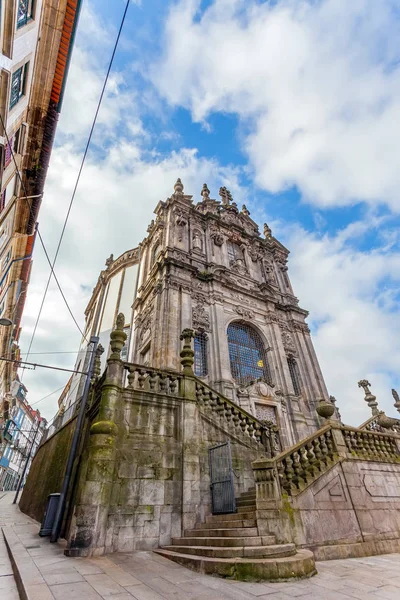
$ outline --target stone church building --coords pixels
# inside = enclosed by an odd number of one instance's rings
[[[315,560],[400,551],[400,422],[379,411],[368,380],[359,381],[373,416],[359,428],[343,425],[333,397],[328,395],[306,321],[307,311],[299,306],[288,275],[288,251],[274,236],[266,223],[261,234],[245,205],[239,208],[226,188],[221,186],[217,201],[204,183],[199,202],[186,193],[179,178],[169,199],[159,202],[143,243],[115,259],[111,255],[101,273],[87,308],[85,336],[77,360],[76,371],[86,371],[90,356],[86,339],[98,337],[104,354],[98,351],[86,414],[86,420],[64,518],[63,533],[68,542],[66,553],[71,556],[87,556],[149,548],[198,571],[241,579],[284,579],[315,574]],[[36,456],[21,501],[21,509],[41,521],[48,494],[60,490],[84,385],[78,372],[69,383],[52,429]]]
[[[315,431],[320,423],[314,406],[318,398],[328,399],[327,391],[305,319],[308,313],[300,307],[291,285],[287,265],[289,252],[274,236],[266,223],[262,236],[245,205],[239,210],[226,187],[219,190],[220,200],[211,199],[207,185],[203,185],[201,202],[195,202],[192,196],[185,194],[182,182],[178,179],[171,198],[159,203],[155,209],[156,219],[150,225],[147,236],[140,246],[140,270],[137,296],[135,302],[135,333],[131,350],[131,362],[173,369],[179,369],[180,333],[185,327],[194,329],[195,374],[208,384],[260,419],[272,422],[278,427],[282,448],[291,445]]]

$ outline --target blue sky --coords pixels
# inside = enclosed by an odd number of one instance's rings
[[[215,197],[220,184],[229,187],[238,203],[244,201],[260,225],[267,220],[276,235],[291,251],[289,271],[301,305],[310,311],[309,322],[329,391],[337,397],[345,421],[357,424],[369,416],[356,381],[369,377],[382,408],[393,414],[390,388],[400,386],[399,293],[400,266],[398,141],[400,136],[399,12],[395,2],[384,0],[372,4],[366,0],[281,0],[266,2],[254,0],[155,0],[131,2],[121,42],[61,254],[57,271],[77,316],[83,321],[83,310],[105,259],[140,243],[156,203],[170,194],[176,177],[181,176],[187,192],[199,197],[202,184],[206,181]],[[54,248],[62,224],[125,1],[85,0],[39,224],[50,248]],[[32,350],[74,350],[80,340],[52,287]],[[47,268],[38,248],[24,320],[22,345],[29,340]],[[63,383],[59,375],[39,380],[25,374],[32,402]],[[56,407],[56,395],[41,405],[50,417]],[[72,356],[52,357],[58,364],[73,365]]]

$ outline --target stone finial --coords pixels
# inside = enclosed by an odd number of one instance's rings
[[[174,186],[174,190],[175,194],[179,194],[179,195],[183,194],[184,187],[180,178],[178,178]]]
[[[264,223],[264,236],[267,238],[271,237],[272,233],[272,231],[270,227],[269,227],[267,223]]]
[[[392,389],[392,394],[395,401],[394,404],[394,406],[399,413],[400,413],[400,400],[398,392],[394,389]]]
[[[186,328],[182,332],[180,339],[184,341],[184,345],[180,354],[181,359],[181,363],[184,375],[193,375],[194,353],[192,346],[191,340],[196,336],[193,329]]]
[[[209,200],[209,196],[210,192],[206,183],[204,183],[201,192],[201,196],[203,197],[203,201]]]
[[[330,419],[334,413],[335,409],[334,404],[322,398],[320,398],[316,407],[316,411],[319,416],[326,419]]]
[[[111,341],[110,344],[112,352],[109,359],[116,360],[120,360],[120,354],[123,347],[127,338],[127,335],[124,330],[125,320],[123,313],[119,313],[116,320],[116,325],[115,329],[111,332],[110,337]]]
[[[246,216],[250,216],[250,213],[245,204],[243,204],[242,207],[241,212]]]
[[[364,379],[365,380],[360,380],[358,383],[358,387],[363,388],[365,393],[365,397],[364,398],[368,405],[371,409],[373,417],[379,414],[378,405],[378,404],[376,400],[376,396],[371,393],[369,389],[371,385],[368,380]]]
[[[113,254],[110,254],[109,259],[108,257],[105,263],[106,267],[108,268],[113,264],[114,260]]]
[[[225,206],[229,206],[230,204],[233,199],[231,194],[229,190],[224,186],[225,187],[220,187],[219,192],[219,194],[221,198],[222,204]]]
[[[154,227],[154,218],[150,223],[148,227],[147,228],[147,232],[150,233],[151,233],[151,232]]]

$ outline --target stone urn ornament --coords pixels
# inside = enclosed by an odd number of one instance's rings
[[[316,411],[319,416],[325,419],[329,419],[333,416],[335,409],[334,405],[330,402],[326,400],[322,398],[318,400],[318,403],[316,407]]]

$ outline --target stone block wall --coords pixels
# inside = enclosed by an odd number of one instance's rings
[[[20,510],[40,522],[41,522],[45,511],[48,494],[60,492],[65,472],[68,457],[76,422],[76,417],[69,421],[58,431],[41,445],[33,459],[29,474],[19,503]]]
[[[260,523],[268,522],[269,530],[275,532],[280,542],[294,542],[297,546],[312,548],[319,559],[359,556],[384,552],[398,551],[400,547],[400,465],[383,462],[378,462],[347,458],[333,466],[318,478],[302,492],[292,497],[282,494],[279,510],[269,510],[259,511]]]
[[[211,415],[202,413],[195,401],[154,393],[125,390],[123,395],[124,407],[124,432],[119,438],[112,496],[108,519],[105,552],[130,551],[137,549],[149,549],[170,543],[172,537],[180,537],[185,529],[189,529],[211,512],[210,481],[209,475],[208,448],[221,442],[231,441],[233,466],[238,476],[235,481],[237,495],[255,484],[251,463],[259,455],[259,450],[245,444]]]

